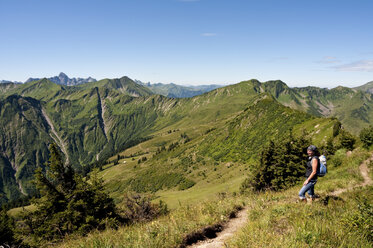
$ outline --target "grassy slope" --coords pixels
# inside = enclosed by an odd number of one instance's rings
[[[59,245],[61,247],[129,247],[150,247],[155,248],[176,247],[184,242],[183,240],[186,235],[203,227],[221,222],[227,219],[231,212],[233,212],[237,206],[243,206],[243,201],[237,198],[228,199],[222,198],[217,198],[212,201],[202,203],[204,204],[190,206],[190,205],[181,207],[167,216],[161,217],[154,221],[147,223],[141,223],[115,230],[107,230],[103,232],[94,232],[90,234],[85,238],[77,237],[67,237],[66,241]]]
[[[351,192],[345,193],[337,197],[332,197],[327,200],[327,193],[340,188],[346,188],[361,183],[363,179],[360,174],[358,167],[361,162],[369,156],[366,151],[356,150],[349,158],[344,150],[339,150],[334,160],[330,161],[328,168],[329,172],[325,178],[320,178],[315,187],[316,191],[322,196],[320,200],[311,205],[300,204],[295,202],[296,196],[300,186],[288,190],[284,192],[276,193],[263,194],[256,197],[256,201],[249,206],[249,220],[245,228],[229,241],[229,247],[346,247],[371,247],[372,241],[360,232],[366,227],[357,228],[350,220],[356,216],[360,217],[358,207],[366,200],[372,207],[373,201],[372,197],[373,190],[372,186],[362,189],[356,189]]]
[[[278,100],[285,105],[319,116],[332,117],[337,117],[347,129],[356,134],[365,127],[369,126],[373,119],[373,113],[371,110],[373,106],[372,94],[340,86],[330,90],[313,87],[297,88],[290,88],[286,87],[277,87]]]
[[[246,226],[228,241],[228,247],[371,247],[370,241],[361,234],[361,230],[349,224],[349,220],[355,216],[359,216],[358,206],[362,202],[356,199],[359,195],[373,205],[371,195],[373,190],[372,186],[360,190],[356,189],[351,192],[345,193],[335,198],[330,198],[327,205],[324,204],[328,192],[344,187],[355,185],[362,181],[358,168],[359,164],[370,155],[366,152],[357,149],[348,158],[344,150],[338,151],[337,155],[342,161],[335,159],[329,161],[329,171],[326,177],[320,178],[316,188],[317,193],[321,195],[321,199],[311,205],[296,203],[297,195],[302,183],[283,192],[267,192],[233,197],[232,195],[220,196],[214,195],[215,199],[196,203],[186,203],[166,216],[150,222],[103,232],[94,232],[86,237],[69,237],[59,246],[64,247],[175,247],[181,244],[186,234],[197,230],[205,226],[218,223],[225,219],[228,213],[237,205],[246,205],[249,212],[249,220]]]
[[[370,110],[373,108],[372,94],[358,90],[340,86],[330,90],[316,87],[293,88],[289,88],[286,84],[279,80],[275,81],[270,81],[262,83],[256,80],[250,80],[239,83],[241,85],[245,85],[245,89],[251,89],[251,94],[259,94],[264,92],[268,92],[273,96],[281,103],[292,108],[300,110],[317,116],[332,117],[337,117],[347,129],[356,134],[363,128],[369,126],[373,119],[373,111]]]
[[[154,134],[152,139],[119,154],[128,158],[120,160],[118,165],[108,164],[101,173],[106,183],[106,187],[113,197],[120,201],[121,197],[126,190],[132,190],[140,192],[146,192],[153,191],[173,209],[184,202],[198,201],[208,198],[218,192],[226,191],[231,192],[237,191],[241,183],[247,175],[250,164],[255,163],[262,144],[267,142],[271,139],[277,139],[282,137],[294,126],[294,133],[300,133],[303,128],[313,134],[315,144],[319,145],[332,135],[333,120],[329,119],[316,118],[280,105],[267,93],[252,100],[250,105],[234,118],[229,117],[216,123],[212,122],[208,125],[201,124],[190,127],[184,126],[179,130],[165,129]],[[166,151],[156,154],[156,150],[164,146],[168,148],[170,144],[177,141],[181,144],[171,151]],[[196,183],[193,187],[183,190],[178,189],[184,182],[190,180]],[[191,140],[186,144],[181,136],[185,132]],[[147,161],[138,164],[138,160],[143,157],[147,157]]]

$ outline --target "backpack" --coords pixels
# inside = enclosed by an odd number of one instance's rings
[[[321,155],[319,158],[320,164],[320,168],[318,173],[317,174],[318,177],[322,177],[325,176],[326,172],[327,174],[326,158],[325,155]]]

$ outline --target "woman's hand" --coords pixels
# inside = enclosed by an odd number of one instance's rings
[[[304,185],[304,186],[308,184],[309,182],[308,178],[307,181],[306,179],[303,185]]]

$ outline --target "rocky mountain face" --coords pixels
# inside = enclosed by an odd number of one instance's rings
[[[59,75],[54,77],[48,78],[48,80],[57,84],[68,86],[74,86],[86,83],[92,82],[96,82],[97,80],[93,78],[90,77],[86,78],[70,78],[65,74],[62,71]],[[29,79],[25,81],[25,83],[41,80],[41,78],[29,78]]]

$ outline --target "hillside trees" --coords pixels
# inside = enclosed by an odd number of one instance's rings
[[[259,163],[255,166],[253,166],[251,175],[245,180],[241,186],[241,191],[244,191],[247,187],[257,191],[270,189],[271,190],[279,190],[284,189],[293,185],[303,176],[305,167],[306,156],[306,149],[311,142],[308,138],[302,137],[295,138],[290,133],[287,138],[277,142],[272,141],[262,149]]]
[[[77,232],[83,235],[93,228],[102,229],[109,225],[113,226],[119,223],[120,217],[117,213],[113,200],[104,192],[102,180],[100,180],[94,172],[88,180],[75,173],[73,169],[69,166],[64,166],[60,152],[55,144],[50,144],[50,158],[46,166],[46,171],[45,175],[41,169],[36,170],[35,179],[36,186],[40,193],[41,198],[31,200],[36,205],[37,210],[25,216],[25,221],[26,227],[24,231],[30,235],[36,243],[42,240],[52,240],[59,239],[67,234]]]

